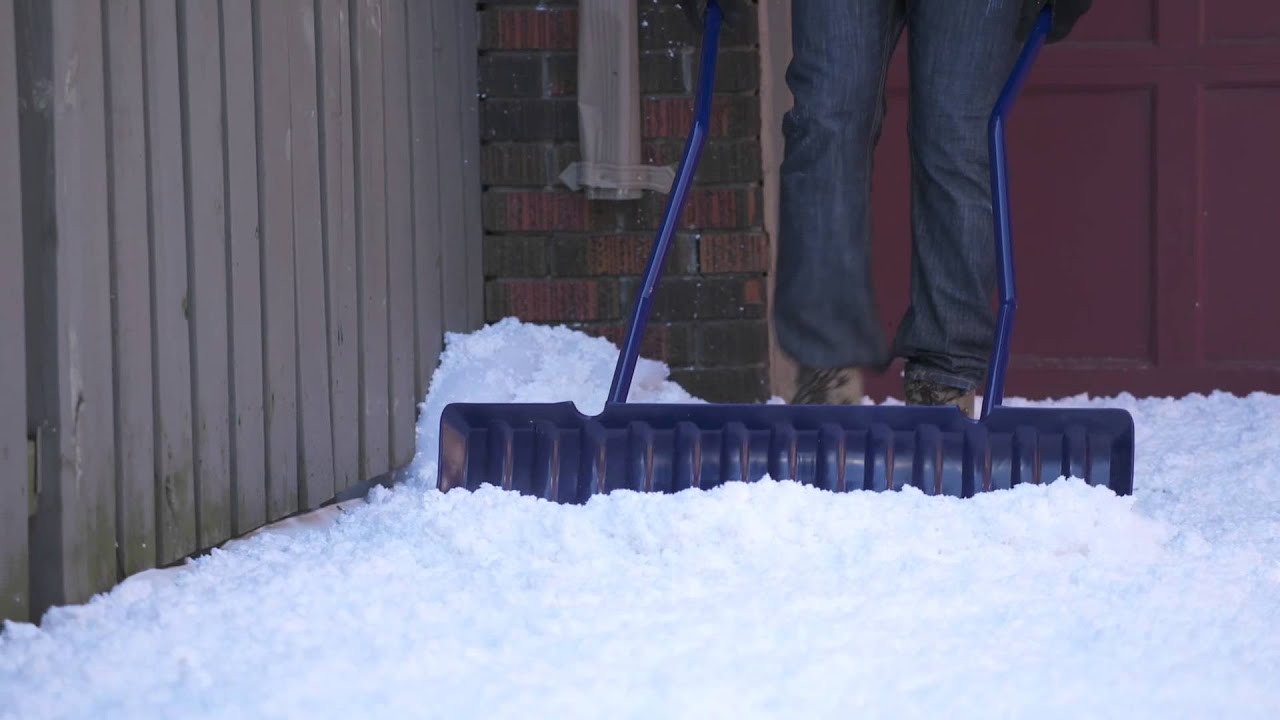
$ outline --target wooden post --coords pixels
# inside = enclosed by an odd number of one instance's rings
[[[422,39],[436,37],[432,7],[427,3],[408,2],[407,30],[410,35],[410,74],[413,210],[417,360],[416,392],[419,397],[424,396],[443,346],[444,314],[442,299],[442,212],[441,195],[443,185],[438,165],[439,137],[436,114],[437,94],[436,56],[432,45]],[[483,283],[483,276],[475,279]]]
[[[389,463],[389,419],[387,280],[387,233],[384,119],[385,113],[383,51],[385,21],[380,0],[357,0],[352,22],[354,77],[353,108],[357,153],[356,203],[358,228],[359,307],[360,323],[361,476],[367,479]]]
[[[292,169],[294,248],[293,259],[297,345],[297,364],[298,510],[311,510],[334,496],[334,471],[330,400],[330,362],[326,351],[328,322],[325,302],[323,216],[319,114],[315,3],[310,0],[292,0],[288,5],[287,39],[289,78],[287,93],[291,113],[290,154]]]
[[[444,329],[448,332],[459,332],[467,330],[471,320],[467,305],[459,300],[468,296],[467,229],[463,210],[467,191],[459,176],[446,171],[441,174],[440,205],[445,210],[439,237],[443,246],[443,271],[442,276],[444,304]],[[430,2],[437,42],[434,70],[436,92],[442,97],[460,97],[460,59],[458,49],[459,3],[449,2]],[[443,103],[433,102],[436,114],[439,160],[441,168],[460,168],[463,163],[462,145],[459,141],[463,134],[463,116],[458,103]],[[473,21],[474,10],[469,8],[467,21]],[[468,69],[476,62],[474,56],[469,56]],[[482,276],[475,279],[478,283],[483,281]]]
[[[26,428],[26,373],[23,235],[21,190],[16,38],[13,0],[0,0],[0,157],[8,159],[0,165],[0,338],[0,367],[4,380],[0,387],[0,472],[0,619],[27,620],[30,612],[28,578],[28,474],[29,452]]]
[[[154,365],[153,356],[152,260],[148,227],[148,179],[142,8],[138,2],[112,2],[104,5],[107,43],[106,65],[110,80],[107,109],[111,158],[110,174],[113,311],[115,342],[117,477],[117,558],[124,576],[157,566],[157,534]],[[168,353],[160,362],[170,363]]]
[[[414,328],[411,181],[411,151],[409,129],[410,95],[409,91],[407,22],[405,0],[384,0],[384,63],[386,111],[386,151],[388,235],[388,291],[390,386],[389,405],[391,431],[389,443],[391,463],[395,466],[403,465],[413,458],[415,435]]]
[[[213,3],[185,0],[179,7],[179,30],[183,35],[180,84],[184,142],[187,160],[186,176],[187,238],[189,253],[190,312],[192,377],[194,382],[193,431],[195,501],[199,549],[209,548],[228,537],[231,529],[231,433],[229,325],[227,303],[227,242],[225,204],[223,103],[221,93],[210,90],[221,87],[222,75],[218,7]]]
[[[764,183],[764,224],[770,247],[770,263],[767,278],[767,308],[771,312],[773,298],[778,240],[779,188],[783,143],[781,127],[782,118],[793,102],[785,80],[785,73],[791,57],[791,42],[790,2],[786,0],[760,0],[759,11],[761,80],[760,85],[761,121],[761,158]],[[768,323],[769,355],[769,386],[771,394],[789,399],[794,391],[794,365],[778,345],[771,318]]]
[[[286,2],[256,3],[255,27],[258,34],[258,88],[260,193],[263,278],[262,290],[266,389],[264,394],[266,429],[268,523],[298,510],[298,490],[297,365],[293,209],[291,147],[291,114],[289,86],[289,26],[293,20]]]
[[[53,203],[56,237],[52,239],[52,275],[45,278],[57,290],[52,304],[41,309],[44,364],[51,370],[44,393],[49,432],[39,460],[42,495],[34,522],[33,542],[41,561],[32,568],[33,615],[53,604],[82,603],[117,580],[115,516],[115,461],[107,175],[103,63],[84,60],[103,57],[101,5],[70,0],[53,0],[48,5],[51,33]]]
[[[340,491],[363,480],[359,475],[359,333],[360,317],[357,311],[357,265],[353,115],[351,37],[349,9],[347,0],[320,0],[317,39],[324,60],[321,66],[319,127],[322,146],[322,201],[328,323],[327,337],[330,369],[330,403],[335,490]]]
[[[261,301],[261,256],[255,82],[254,19],[250,0],[224,0],[220,5],[223,34],[223,78],[225,86],[226,118],[227,229],[229,238],[230,338],[232,354],[231,400],[233,417],[233,532],[241,535],[266,523],[266,478],[263,361],[263,311]]]

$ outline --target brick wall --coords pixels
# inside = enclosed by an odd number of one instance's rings
[[[480,70],[487,322],[510,316],[533,322],[565,324],[621,343],[632,301],[668,196],[650,192],[637,201],[590,201],[560,184],[556,176],[577,157],[576,55],[577,15],[573,1],[508,0],[480,4]],[[674,379],[696,395],[715,402],[760,400],[768,397],[768,343],[765,303],[769,251],[763,227],[760,150],[759,65],[754,16],[722,33],[711,133],[658,291],[642,354],[670,363]],[[692,116],[692,95],[698,67],[698,38],[679,9],[651,0],[639,0],[643,149],[646,163],[677,163]]]

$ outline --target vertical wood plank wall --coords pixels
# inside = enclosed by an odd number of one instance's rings
[[[0,158],[0,202],[0,438],[0,619],[37,619],[51,606],[84,602],[130,574],[176,561],[295,512],[313,509],[355,484],[390,471],[413,458],[416,412],[438,359],[445,330],[470,330],[481,323],[475,4],[458,0],[238,0],[144,3],[139,0],[0,0]],[[38,437],[37,494],[28,503],[28,440]]]
[[[0,367],[6,373],[0,387],[0,556],[0,618],[27,619],[29,611],[27,529],[28,507],[28,488],[26,428],[26,368],[23,263],[21,175],[19,165],[11,160],[17,158],[20,145],[14,8],[12,0],[0,0],[0,159],[0,221]]]

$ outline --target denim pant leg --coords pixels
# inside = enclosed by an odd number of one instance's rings
[[[995,326],[992,297],[995,287],[995,261],[987,131],[990,113],[1020,49],[1015,36],[1021,0],[914,0],[908,13],[910,89],[909,133],[912,162],[912,221],[913,239],[910,304],[895,339],[895,354],[905,358],[907,377],[922,377],[964,389],[974,389],[985,377]]]
[[[873,297],[869,263],[870,193],[873,153],[879,137],[884,108],[883,90],[889,59],[905,24],[903,0],[796,0],[792,5],[792,59],[785,76],[795,102],[783,119],[784,153],[780,174],[780,219],[773,313],[776,333],[782,349],[801,365],[817,368],[849,366],[878,367],[890,360]]]

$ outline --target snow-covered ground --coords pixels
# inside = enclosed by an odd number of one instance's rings
[[[599,410],[611,374],[616,348],[569,331],[509,322],[453,339],[426,403],[412,476],[404,486],[240,541],[180,569],[143,574],[84,606],[56,609],[40,628],[10,623],[0,635],[0,718],[747,718],[758,717],[1277,718],[1280,709],[1280,396],[1196,396],[1178,400],[1068,399],[1061,404],[1116,404],[1134,412],[1138,430],[1137,494],[1126,499],[1070,481],[953,501],[914,493],[832,495],[773,480],[675,496],[613,495],[580,507],[557,506],[496,492],[433,492],[435,427],[442,405],[455,399],[576,400],[585,411]],[[644,362],[637,371],[636,400],[698,401],[668,382],[661,364]]]

